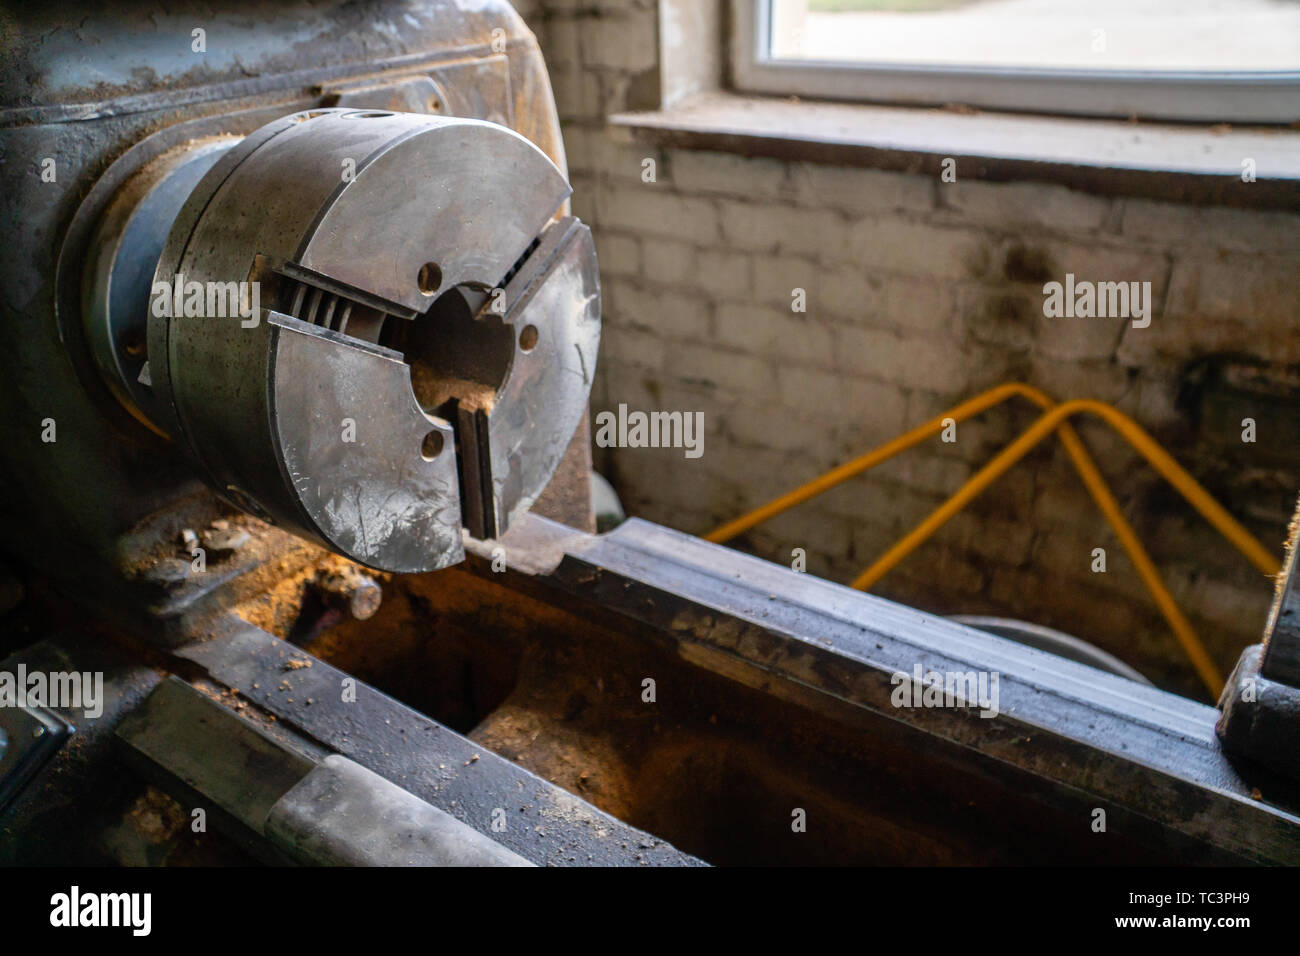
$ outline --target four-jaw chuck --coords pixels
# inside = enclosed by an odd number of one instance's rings
[[[561,172],[535,145],[504,127],[481,121],[389,112],[328,109],[291,114],[240,139],[201,140],[161,156],[129,182],[102,222],[86,277],[86,330],[96,362],[116,396],[141,420],[182,447],[209,485],[233,504],[373,568],[395,571],[428,571],[463,559],[461,528],[480,538],[496,537],[537,498],[555,471],[585,410],[595,366],[600,326],[599,284],[590,230],[561,211],[571,190]]]

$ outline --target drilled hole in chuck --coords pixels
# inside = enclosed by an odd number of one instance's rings
[[[436,263],[429,262],[420,267],[417,279],[419,290],[426,295],[432,295],[438,290],[442,283],[442,271]]]

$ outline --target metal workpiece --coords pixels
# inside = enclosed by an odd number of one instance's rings
[[[316,590],[325,604],[346,613],[355,620],[366,620],[374,616],[382,602],[383,593],[380,585],[371,577],[352,568],[341,570],[333,570],[321,573],[315,583]]]
[[[280,798],[267,817],[264,831],[288,856],[307,865],[364,866],[498,866],[527,867],[533,864],[383,777],[342,756],[332,753]]]
[[[183,449],[207,483],[233,505],[368,566],[399,573],[431,570],[463,560],[462,526],[476,537],[494,537],[536,500],[556,470],[587,404],[599,338],[599,290],[593,246],[588,229],[572,217],[555,218],[571,191],[562,173],[540,149],[510,129],[480,120],[343,108],[302,111],[269,123],[236,143],[228,138],[198,141],[160,156],[120,190],[99,225],[100,248],[86,271],[86,332],[99,370],[118,399],[139,419]]]

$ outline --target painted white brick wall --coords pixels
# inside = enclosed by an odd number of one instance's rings
[[[1027,381],[1061,400],[1084,396],[1112,402],[1134,416],[1279,554],[1289,493],[1300,487],[1300,425],[1277,409],[1299,409],[1300,216],[1093,196],[1045,183],[942,182],[932,177],[682,150],[657,151],[616,141],[605,125],[609,113],[657,106],[657,12],[654,0],[528,0],[523,11],[538,34],[551,70],[571,167],[575,211],[593,227],[601,264],[606,320],[592,411],[618,407],[705,412],[705,455],[691,461],[675,450],[595,449],[597,463],[618,488],[630,513],[699,534],[1005,380]],[[1197,682],[1118,545],[1059,449],[1045,444],[877,586],[875,592],[942,613],[998,613],[1053,625],[1100,644],[1165,685],[1199,693]],[[1014,403],[960,426],[955,445],[932,441],[758,529],[737,545],[784,563],[796,546],[809,552],[809,572],[848,582],[1036,418],[1036,410]],[[1130,518],[1225,673],[1264,624],[1271,587],[1105,429],[1085,421],[1079,426]],[[1152,281],[1156,317],[1145,330],[1117,320],[1045,319],[1041,285],[1068,272],[1081,279]],[[1231,409],[1281,423],[1252,446],[1207,425],[1197,399],[1225,361],[1263,383]],[[1107,574],[1089,570],[1094,547],[1107,549]],[[806,290],[807,312],[790,311],[794,288]],[[654,159],[656,182],[641,181],[645,159]]]

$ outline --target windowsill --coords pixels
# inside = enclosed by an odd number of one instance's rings
[[[1255,208],[1300,209],[1300,131],[1284,128],[1227,128],[908,107],[806,101],[710,92],[695,95],[668,109],[612,115],[609,124],[633,141],[657,146],[722,151],[751,156],[895,170],[939,176],[945,158],[957,159],[957,177],[972,174],[991,181],[1033,180],[1046,181],[1100,194]],[[1256,182],[1243,182],[1241,176],[1244,158],[1255,160]]]

